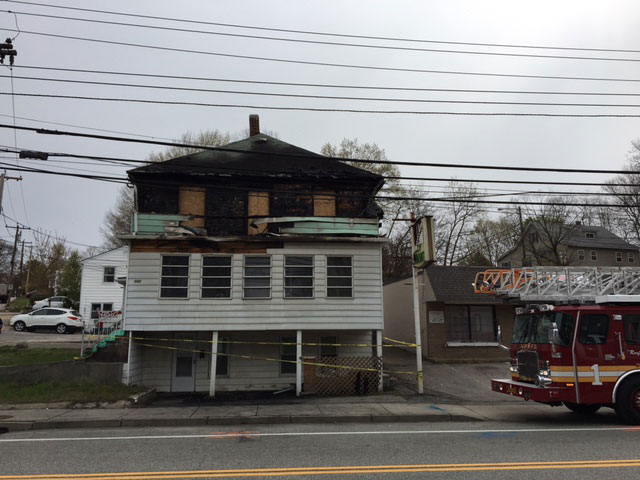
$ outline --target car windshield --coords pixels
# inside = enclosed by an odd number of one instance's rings
[[[562,312],[541,312],[525,314],[516,316],[512,344],[524,344],[528,343],[539,344],[547,344],[551,343],[549,335],[550,329],[554,321],[557,324],[559,332],[560,342],[563,345],[569,345],[572,337],[574,322],[574,317]]]

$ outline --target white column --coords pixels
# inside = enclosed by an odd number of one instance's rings
[[[133,348],[133,332],[131,331],[130,330],[129,335],[128,352],[126,370],[127,368],[127,385],[131,386],[132,385],[131,378],[131,366],[133,359],[133,354],[132,356]]]
[[[376,330],[376,354],[382,361],[383,357],[383,349],[382,345],[383,337],[383,330]],[[379,392],[383,392],[383,373],[382,364],[381,362],[378,390]]]
[[[218,341],[218,331],[212,331],[211,356],[211,373],[210,377],[209,394],[210,397],[215,397],[215,393],[216,371],[217,363]]]
[[[296,395],[300,396],[302,392],[302,385],[303,365],[301,364],[302,358],[302,331],[298,329],[296,337],[296,357],[297,361],[296,366]]]

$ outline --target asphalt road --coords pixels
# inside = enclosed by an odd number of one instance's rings
[[[57,478],[107,479],[242,478],[329,478],[352,479],[559,479],[636,479],[640,477],[640,459],[637,448],[640,430],[611,422],[611,416],[598,416],[589,422],[572,417],[564,422],[557,421],[517,423],[483,422],[464,423],[301,425],[250,426],[243,430],[236,427],[211,427],[44,431],[15,433],[0,435],[0,479],[29,479],[36,475],[62,475]]]

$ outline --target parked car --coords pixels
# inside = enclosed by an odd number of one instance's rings
[[[53,307],[64,308],[65,304],[69,299],[65,296],[55,296],[47,298],[34,302],[32,309],[35,310],[46,307]]]
[[[74,332],[83,329],[83,321],[81,316],[77,311],[63,308],[41,308],[30,313],[17,315],[11,318],[10,324],[16,332],[21,332],[25,330],[31,330],[35,328],[50,328],[61,334]]]

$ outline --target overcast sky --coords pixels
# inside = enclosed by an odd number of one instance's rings
[[[417,99],[613,104],[640,105],[640,97],[394,91],[262,85],[223,82],[156,79],[32,69],[27,66],[99,70],[226,79],[369,86],[567,92],[640,93],[640,62],[496,56],[307,44],[83,22],[25,15],[31,13],[253,35],[417,48],[569,56],[640,59],[640,53],[523,49],[315,36],[135,18],[35,6],[0,1],[0,26],[5,36],[15,36],[16,18],[4,10],[16,11],[21,34],[14,40],[17,56],[13,76],[119,82],[245,91]],[[345,137],[379,144],[392,160],[473,164],[618,169],[626,163],[631,141],[640,137],[640,118],[569,118],[345,113],[127,103],[15,96],[16,124],[90,133],[95,129],[162,138],[178,138],[183,132],[213,129],[234,133],[247,129],[249,113],[259,113],[261,128],[277,132],[281,140],[318,152],[325,142],[338,143]],[[43,3],[230,24],[344,34],[459,42],[633,50],[640,50],[640,3],[633,1],[482,1],[253,1],[214,2],[206,1],[42,1]],[[100,229],[106,211],[113,206],[120,186],[99,181],[23,172],[23,182],[7,181],[2,207],[9,218],[80,244],[101,245]],[[225,104],[435,112],[494,112],[592,114],[639,114],[639,107],[578,107],[397,102],[292,98],[223,93],[201,93],[61,83],[14,78],[14,93],[96,96]],[[522,75],[635,79],[625,82],[520,78],[391,71],[297,64],[148,49],[42,36],[35,32],[230,54],[349,65]],[[17,132],[17,148],[141,159],[159,147]],[[608,176],[516,173],[416,167],[402,167],[403,175],[489,179],[502,178],[548,180],[605,181]],[[59,158],[54,161],[20,160],[20,165],[42,167],[56,171],[124,176],[127,168]],[[0,123],[12,124],[12,96],[0,95]],[[10,69],[1,67],[0,93],[11,93]],[[0,128],[0,144],[14,147],[14,131]],[[525,185],[493,185],[484,188],[541,189]],[[8,240],[15,232],[2,226],[0,236]],[[443,183],[426,183],[435,194]]]

